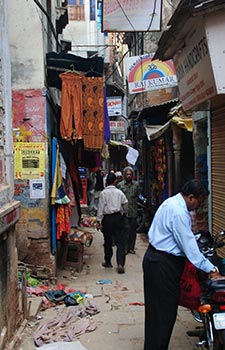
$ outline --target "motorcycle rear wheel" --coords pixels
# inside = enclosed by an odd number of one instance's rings
[[[210,316],[207,314],[205,315],[203,315],[204,333],[204,340],[206,341],[205,346],[206,349],[209,350],[225,350],[225,331],[219,331],[214,328],[213,323]]]
[[[137,232],[140,233],[145,233],[146,229],[146,224],[147,216],[144,210],[145,209],[140,209],[138,210],[137,223]]]

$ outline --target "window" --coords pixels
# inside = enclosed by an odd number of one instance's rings
[[[83,21],[85,20],[84,7],[84,0],[68,0],[68,16],[70,21]]]
[[[97,19],[94,17],[96,17],[95,10],[95,0],[90,0],[90,21]]]

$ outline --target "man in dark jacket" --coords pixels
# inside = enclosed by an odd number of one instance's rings
[[[129,166],[128,166],[124,168],[123,172],[124,180],[117,184],[118,188],[122,190],[128,200],[128,204],[127,227],[127,253],[134,254],[135,254],[136,231],[137,229],[138,201],[138,197],[140,192],[140,188],[138,182],[133,180],[133,169]]]

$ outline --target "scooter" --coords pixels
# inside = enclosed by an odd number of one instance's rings
[[[137,232],[140,233],[147,233],[147,231],[152,221],[155,211],[155,209],[150,205],[148,200],[143,194],[139,194],[138,201],[138,207],[137,226]]]
[[[191,310],[193,316],[196,321],[203,325],[198,330],[186,332],[190,336],[198,336],[199,340],[196,345],[198,349],[217,350],[225,350],[225,279],[212,280],[208,278],[208,276],[201,271],[199,276],[201,281],[202,290],[201,299],[200,297],[201,303],[197,310]],[[216,252],[217,249],[225,245],[225,231],[220,232],[213,238],[209,232],[202,231],[196,234],[196,239],[200,250],[219,270],[221,275],[225,275],[225,265],[223,265],[224,259],[218,256]]]

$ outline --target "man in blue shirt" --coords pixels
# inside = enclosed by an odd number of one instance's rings
[[[197,268],[209,273],[211,278],[216,278],[220,277],[217,269],[200,251],[193,233],[191,229],[191,222],[190,211],[198,208],[205,200],[208,194],[208,191],[199,180],[190,180],[182,187],[181,192],[174,196],[167,199],[161,204],[156,213],[148,233],[149,245],[143,260],[144,282],[145,312],[145,341],[144,350],[167,350],[172,332],[176,319],[179,297],[179,285],[185,262],[185,256]]]

